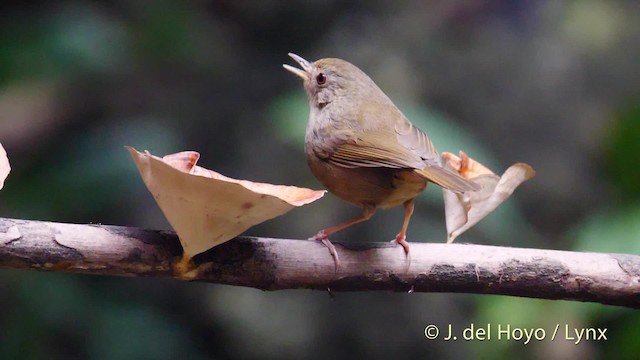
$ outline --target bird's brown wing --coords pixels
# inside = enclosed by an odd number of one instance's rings
[[[438,153],[428,136],[403,116],[395,123],[395,130],[398,140],[405,148],[410,149],[412,153],[417,154],[423,161],[425,165],[421,168],[415,168],[417,172],[429,180],[443,187],[457,192],[472,191],[476,191],[480,189],[480,185],[463,178],[453,171],[442,167]]]
[[[423,168],[424,164],[421,158],[395,141],[395,134],[387,134],[381,132],[366,132],[358,133],[336,146],[333,152],[329,157],[328,160],[333,163],[340,166],[353,168],[358,167],[378,167],[401,168]]]
[[[396,110],[399,117],[393,127],[388,122],[375,124],[377,123],[368,119],[361,119],[361,124],[367,124],[371,126],[360,131],[354,131],[348,139],[336,145],[334,150],[327,160],[336,165],[349,168],[366,167],[414,168],[416,172],[430,181],[455,192],[474,191],[479,189],[478,185],[461,177],[456,173],[441,166],[438,153],[429,138],[422,131],[411,124],[400,112]],[[373,116],[373,111],[362,112],[360,116]]]

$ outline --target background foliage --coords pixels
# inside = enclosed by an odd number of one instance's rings
[[[440,151],[465,150],[498,171],[519,160],[532,164],[539,175],[521,187],[506,205],[458,240],[463,242],[571,250],[640,253],[640,70],[640,7],[636,1],[528,1],[524,0],[296,2],[264,1],[59,1],[5,2],[0,6],[0,139],[12,162],[13,171],[0,194],[0,216],[82,223],[101,223],[156,228],[169,227],[144,187],[123,145],[130,145],[159,154],[191,149],[202,152],[202,164],[233,177],[319,188],[306,166],[302,148],[308,106],[299,81],[281,68],[291,50],[311,60],[323,57],[343,57],[367,71],[417,126],[428,132]],[[243,358],[413,358],[428,355],[444,358],[634,358],[639,352],[640,315],[636,311],[594,304],[455,294],[346,293],[331,299],[322,292],[290,291],[267,293],[251,289],[153,279],[129,279],[1,270],[0,281],[0,359],[83,358],[104,359]],[[556,325],[608,328],[608,341],[573,343],[566,341],[535,341],[527,345],[515,341],[461,342],[427,341],[422,334],[426,324],[464,328],[471,323],[552,329]],[[249,234],[304,239],[320,229],[359,212],[331,196],[250,230]],[[445,242],[444,216],[440,192],[432,187],[420,198],[409,232],[409,241]],[[390,210],[376,215],[376,220],[333,237],[345,241],[384,241],[392,238],[401,224],[402,210]]]

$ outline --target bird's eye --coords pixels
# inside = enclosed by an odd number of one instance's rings
[[[323,73],[319,73],[316,77],[316,81],[318,85],[322,85],[326,83],[327,78],[326,77]]]

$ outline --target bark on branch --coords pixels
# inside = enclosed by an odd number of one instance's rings
[[[175,233],[117,226],[69,224],[0,218],[0,268],[30,269],[107,275],[171,277],[183,279],[252,287],[267,290],[301,288],[343,291],[381,290],[427,292],[449,292],[508,295],[537,298],[585,301],[640,308],[640,255],[575,252],[460,244],[412,243],[410,264],[400,246],[362,241],[355,244],[335,244],[341,260],[341,266],[336,274],[332,257],[324,246],[314,241],[239,237],[195,257],[193,267],[186,272],[178,265],[182,251]]]

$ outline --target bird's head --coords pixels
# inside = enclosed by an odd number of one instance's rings
[[[335,58],[324,58],[311,63],[303,58],[293,53],[288,54],[299,64],[301,68],[297,68],[286,64],[282,65],[285,69],[302,78],[306,90],[311,104],[319,108],[323,108],[326,105],[337,100],[355,101],[359,99],[369,98],[372,92],[381,93],[381,91],[369,77],[362,71],[354,65],[346,61]]]

